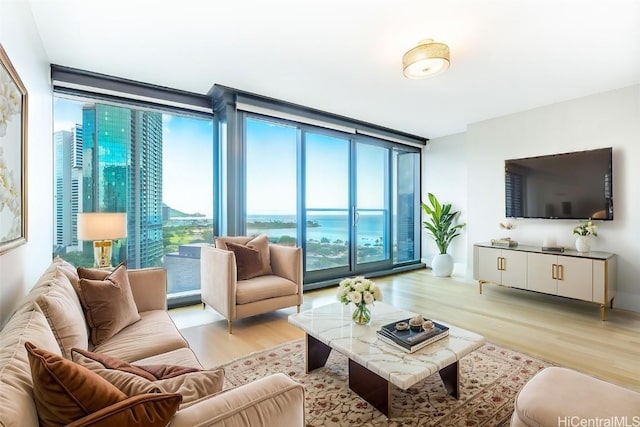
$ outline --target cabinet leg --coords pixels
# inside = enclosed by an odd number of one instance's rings
[[[605,321],[606,319],[606,306],[605,304],[601,304],[600,308],[601,314],[601,321]]]
[[[479,293],[482,294],[483,281],[479,281],[478,284],[479,282]]]
[[[614,298],[611,298],[610,303],[610,309],[613,309],[613,302]]]

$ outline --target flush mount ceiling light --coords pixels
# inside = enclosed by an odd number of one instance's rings
[[[403,70],[404,74],[407,78],[416,79],[432,77],[445,71],[449,66],[449,48],[446,44],[434,42],[433,39],[426,39],[419,42],[418,46],[413,48],[404,54],[403,59]]]

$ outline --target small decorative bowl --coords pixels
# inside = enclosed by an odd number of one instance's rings
[[[425,321],[422,325],[422,329],[426,331],[432,329],[434,326],[433,322],[430,320],[425,320]]]
[[[396,330],[401,331],[407,331],[409,328],[409,324],[406,322],[397,322],[395,326]]]
[[[409,324],[411,330],[416,332],[420,332],[422,329],[422,324]]]

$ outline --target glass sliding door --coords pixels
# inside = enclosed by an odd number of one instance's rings
[[[339,268],[347,270],[350,264],[350,249],[351,235],[350,230],[350,164],[350,140],[309,132],[305,132],[305,208],[306,222],[304,231],[306,248],[305,253],[307,272]]]
[[[415,263],[419,260],[420,225],[419,198],[419,175],[420,155],[418,150],[411,147],[397,147],[393,143],[362,135],[345,133],[304,124],[262,116],[252,113],[245,113],[243,121],[244,145],[245,222],[247,235],[267,234],[271,243],[297,245],[303,247],[305,283],[314,284],[328,283],[338,278],[391,270],[394,266]]]
[[[418,152],[410,152],[394,149],[392,167],[393,187],[393,260],[395,265],[417,261],[420,257],[420,233],[421,225],[420,221],[421,215],[419,194],[420,166],[420,157]]]
[[[245,133],[246,225],[247,235],[268,234],[270,242],[288,245],[296,245],[298,238],[298,223],[297,208],[298,192],[297,177],[298,173],[297,146],[298,131],[295,127],[248,116],[245,122]]]
[[[355,164],[355,206],[354,219],[356,264],[360,265],[364,264],[385,262],[390,260],[389,205],[390,201],[389,192],[389,148],[362,142],[356,143]]]

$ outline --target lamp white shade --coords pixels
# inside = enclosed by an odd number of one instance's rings
[[[78,239],[87,241],[120,239],[121,238],[127,237],[127,213],[88,212],[78,213],[78,220],[77,224],[78,230]]]

